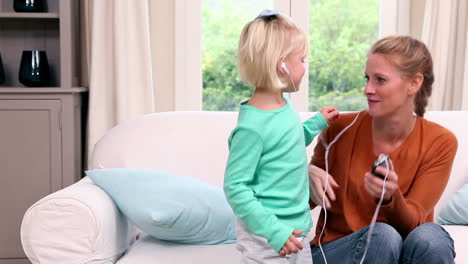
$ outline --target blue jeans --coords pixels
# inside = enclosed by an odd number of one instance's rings
[[[372,264],[376,263],[428,264],[443,264],[448,263],[453,264],[455,256],[454,243],[451,237],[440,225],[433,223],[426,223],[421,225],[416,228],[403,240],[400,234],[390,225],[383,223],[376,223],[373,232],[370,246],[367,253],[364,263]],[[340,263],[339,264],[355,263],[359,264],[365,249],[368,231],[369,226],[362,229],[349,235],[322,245],[328,264]],[[312,246],[312,256],[314,264],[320,264],[325,263],[319,247]]]

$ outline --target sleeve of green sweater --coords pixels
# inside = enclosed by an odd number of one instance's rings
[[[266,237],[268,241],[277,252],[279,251],[292,233],[294,229],[280,222],[275,215],[264,208],[260,202],[256,199],[255,194],[250,185],[254,179],[255,172],[263,150],[263,145],[261,137],[255,131],[244,128],[236,128],[230,138],[230,151],[224,179],[224,190],[226,197],[234,212],[246,226],[251,231],[260,236]]]
[[[321,113],[320,112],[315,115],[304,122],[303,121],[303,126],[305,141],[305,146],[307,146],[311,143],[315,136],[322,132],[324,129],[328,127],[328,125],[325,119]]]

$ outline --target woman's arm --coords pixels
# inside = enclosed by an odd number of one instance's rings
[[[448,182],[453,162],[457,148],[457,141],[455,137],[451,132],[447,131],[436,139],[428,149],[413,181],[412,186],[407,193],[402,193],[401,189],[398,188],[391,197],[391,201],[387,204],[381,207],[381,211],[391,225],[395,227],[401,234],[406,235],[419,225],[425,222],[426,218],[433,210],[436,204],[439,200]]]
[[[309,178],[310,200],[309,205],[311,209],[315,208],[318,204],[318,206],[323,206],[323,199],[324,197],[326,209],[331,207],[331,201],[335,201],[336,197],[333,189],[339,187],[335,180],[334,180],[333,176],[329,175],[326,195],[327,196],[323,197],[323,193],[324,187],[326,183],[325,158],[325,148],[324,143],[328,142],[330,130],[328,127],[319,137],[308,169]]]
[[[336,196],[333,188],[338,188],[339,186],[331,175],[329,175],[326,195],[323,198],[323,193],[324,187],[326,183],[326,171],[314,165],[309,165],[309,176],[310,200],[309,205],[312,210],[318,205],[323,207],[323,200],[325,200],[325,206],[327,209],[331,208],[331,201],[336,201]]]

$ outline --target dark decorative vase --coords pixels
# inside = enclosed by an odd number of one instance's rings
[[[14,0],[14,5],[13,7],[16,12],[46,12],[47,6],[46,0]]]
[[[5,81],[5,74],[2,61],[1,54],[0,55],[0,84],[3,84]]]
[[[21,61],[19,75],[19,81],[24,85],[30,87],[35,87],[48,86],[49,82],[49,67],[47,59],[46,52],[37,50],[31,50],[27,51],[23,51]]]

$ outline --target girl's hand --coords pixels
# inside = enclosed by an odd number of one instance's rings
[[[289,238],[285,243],[282,248],[278,253],[282,256],[284,256],[288,255],[292,253],[297,253],[298,251],[303,249],[302,243],[294,236],[297,235],[301,235],[302,233],[302,231],[298,230],[294,230],[292,234]]]
[[[385,186],[386,189],[383,200],[383,204],[387,204],[391,202],[392,197],[398,189],[398,176],[394,170],[393,163],[389,158],[389,170]],[[370,172],[366,172],[364,179],[364,186],[366,190],[373,198],[380,199],[384,182],[382,179],[374,175]],[[387,168],[380,166],[376,167],[376,172],[381,174],[385,176],[387,172]]]
[[[317,205],[322,206],[323,204],[322,200],[324,187],[326,182],[326,171],[314,165],[309,165],[308,170],[309,177],[310,199]],[[335,202],[336,196],[334,192],[334,188],[339,188],[339,186],[330,174],[329,176],[327,189],[325,197],[325,206],[327,209],[331,208],[331,204],[330,200]]]
[[[320,112],[324,117],[328,124],[330,124],[330,122],[332,122],[338,119],[339,118],[339,114],[338,110],[334,107],[325,107],[321,109]]]

